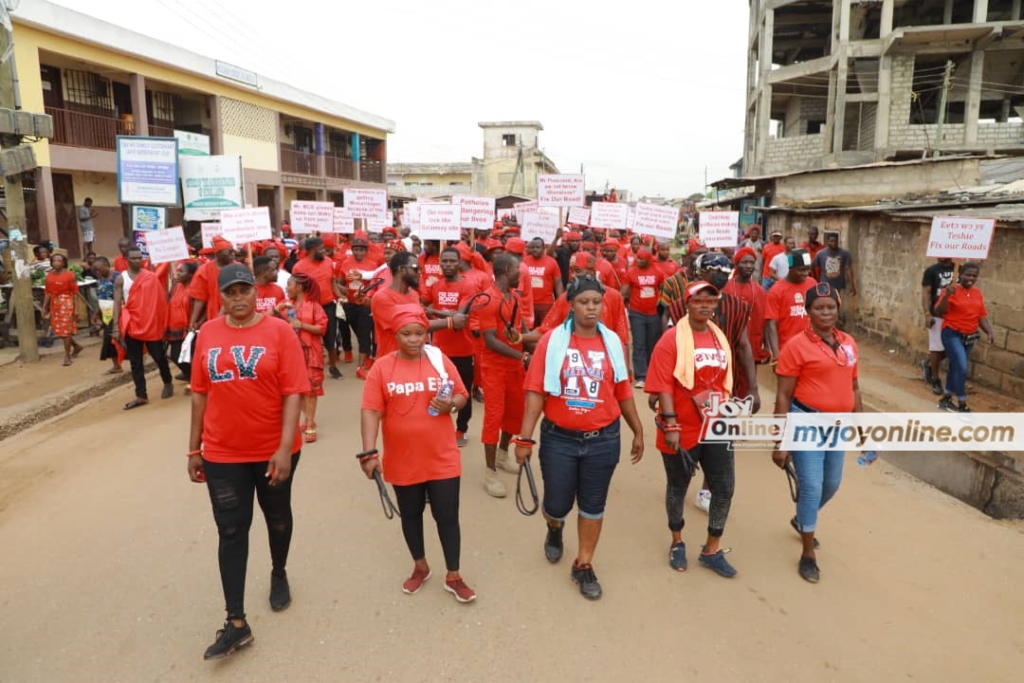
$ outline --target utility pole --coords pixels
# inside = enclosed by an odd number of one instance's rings
[[[947,102],[953,68],[953,62],[947,59],[942,88],[941,92],[936,131],[935,149],[932,155],[937,158],[940,154],[940,149],[946,112]]]
[[[14,168],[8,169],[4,163],[4,186],[6,205],[7,229],[10,239],[10,248],[3,253],[5,269],[12,275],[12,288],[11,303],[17,316],[18,330],[19,357],[22,362],[38,362],[40,358],[35,331],[35,308],[33,302],[31,279],[28,264],[27,224],[21,175],[22,169]],[[0,108],[20,110],[20,98],[17,90],[15,61],[13,57],[13,33],[0,25],[0,56],[7,56],[0,66]],[[19,147],[22,135],[4,134],[0,146],[6,149]]]

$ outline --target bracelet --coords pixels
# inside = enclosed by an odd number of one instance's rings
[[[674,419],[678,417],[676,413],[660,413],[660,417],[662,420],[670,418]]]
[[[663,431],[667,433],[677,432],[681,432],[683,428],[679,425],[663,425]]]
[[[359,463],[362,464],[371,459],[375,459],[379,457],[376,453],[373,454],[360,457],[359,458]]]
[[[454,328],[454,322],[453,318],[449,317],[448,319],[447,317],[447,326],[448,330],[453,330]]]
[[[536,445],[536,441],[532,439],[515,438],[512,442],[515,446],[520,447],[531,448]]]
[[[188,452],[186,455],[187,458],[190,458],[194,456],[201,455],[202,455],[202,449],[198,449]]]
[[[379,451],[375,447],[374,449],[366,450],[356,454],[356,458],[360,460],[370,456],[377,455]]]

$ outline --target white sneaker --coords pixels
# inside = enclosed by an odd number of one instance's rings
[[[643,389],[645,386],[645,381],[643,380],[637,380],[634,385],[635,388],[638,388]]]
[[[703,489],[698,492],[695,501],[695,507],[708,514],[710,509],[711,495],[710,490]]]
[[[487,467],[484,485],[485,490],[490,496],[498,498],[503,498],[508,494],[505,486],[499,479],[496,471]]]
[[[518,474],[520,468],[513,457],[510,454],[508,450],[504,450],[498,449],[496,455],[496,464],[497,468],[510,473]]]

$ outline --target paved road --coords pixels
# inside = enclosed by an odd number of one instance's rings
[[[472,606],[457,605],[434,578],[418,596],[402,595],[399,585],[411,569],[397,522],[384,520],[374,490],[354,465],[359,381],[330,382],[322,405],[321,440],[304,451],[295,486],[297,524],[289,570],[295,600],[290,610],[274,615],[267,604],[269,564],[261,518],[254,523],[247,606],[257,642],[225,662],[207,663],[200,658],[224,616],[216,564],[216,535],[204,488],[189,483],[184,472],[188,407],[181,396],[126,414],[119,409],[130,394],[128,388],[5,442],[0,458],[0,681],[491,681],[667,681],[697,675],[708,681],[1018,681],[1024,667],[1023,592],[1024,525],[997,522],[886,465],[860,469],[850,459],[843,488],[820,523],[822,583],[809,586],[796,575],[799,542],[786,522],[792,514],[784,477],[763,454],[739,457],[737,495],[725,541],[740,576],[728,582],[693,562],[707,518],[687,505],[691,571],[679,575],[668,568],[662,468],[649,434],[647,456],[638,466],[619,466],[595,566],[606,592],[600,603],[585,602],[569,582],[567,560],[553,568],[542,558],[542,520],[517,515],[513,500],[493,501],[482,492],[482,452],[477,443],[464,450],[463,574],[480,595]],[[428,524],[428,557],[441,569],[440,545]]]

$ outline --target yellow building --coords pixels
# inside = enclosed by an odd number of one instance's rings
[[[298,199],[333,201],[340,205],[345,187],[385,187],[387,135],[396,129],[391,121],[199,55],[42,0],[24,0],[12,20],[22,108],[53,116],[54,138],[34,144],[39,169],[25,182],[29,240],[50,239],[75,257],[81,256],[81,238],[76,209],[89,196],[97,212],[95,252],[116,255],[116,241],[130,230],[127,209],[118,204],[115,143],[117,135],[172,137],[177,130],[208,137],[210,153],[242,156],[246,204],[269,207],[275,226],[286,220],[290,201]],[[168,224],[181,224],[182,209],[168,209]]]
[[[388,165],[387,174],[388,193],[393,197],[418,198],[427,198],[457,194],[472,194],[473,165],[468,163],[393,163]]]

